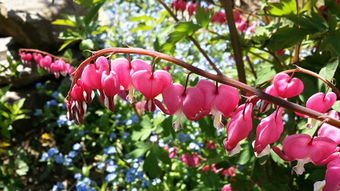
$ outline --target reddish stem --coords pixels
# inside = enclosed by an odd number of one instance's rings
[[[111,53],[115,54],[120,53],[145,55],[153,57],[157,57],[164,60],[168,61],[185,68],[193,73],[224,84],[229,85],[257,96],[259,98],[293,111],[307,115],[318,120],[322,121],[327,118],[329,119],[326,123],[340,128],[340,120],[335,119],[328,116],[324,114],[318,112],[299,105],[271,95],[265,93],[261,90],[238,81],[231,79],[227,77],[210,73],[193,66],[183,61],[165,54],[154,51],[137,48],[122,48],[114,47],[96,51],[93,55],[82,62],[74,73],[73,80],[70,89],[68,93],[68,99],[70,99],[70,91],[80,77],[83,70],[86,65],[90,64],[91,61],[105,54]]]
[[[62,57],[59,57],[54,55],[47,52],[36,49],[30,49],[20,48],[19,50],[19,54],[23,52],[27,52],[38,53],[45,55],[51,56],[52,58],[56,60],[60,59],[65,61],[66,62],[72,63],[76,62],[74,60]]]

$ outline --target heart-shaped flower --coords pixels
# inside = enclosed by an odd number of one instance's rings
[[[211,113],[214,117],[214,125],[216,128],[220,128],[224,126],[223,125],[221,121],[222,119],[222,113],[227,118],[236,107],[239,101],[240,97],[238,91],[234,88],[230,86],[222,84],[217,87],[211,82],[207,80],[200,80],[197,84],[196,86],[201,90],[204,96],[204,102],[203,109],[209,111],[211,111]]]
[[[81,78],[83,81],[89,88],[94,89],[101,90],[102,88],[101,81],[102,73],[109,70],[109,65],[108,61],[105,57],[101,56],[102,57],[98,57],[95,63],[96,64],[90,64],[85,67],[82,74]]]
[[[318,136],[321,137],[327,137],[331,139],[339,145],[340,143],[340,129],[334,126],[330,125],[326,123],[324,123],[320,128],[318,131]],[[329,116],[335,119],[340,119],[338,112],[334,110],[330,110],[332,111],[329,111],[328,116]]]
[[[326,163],[329,159],[333,157],[333,154],[339,150],[336,143],[332,140],[326,137],[319,137],[313,138],[306,134],[295,134],[287,137],[283,140],[282,145],[284,154],[280,149],[273,145],[273,150],[284,160],[289,161],[298,160],[297,165],[292,169],[299,175],[303,174],[304,170],[304,164],[311,162],[316,165],[322,165]]]
[[[118,78],[115,72],[114,71],[108,72],[109,71],[104,71],[102,74],[101,84],[103,89],[103,93],[101,97],[101,100],[104,105],[113,112],[114,110],[114,96],[118,93],[120,89],[120,85],[118,81]]]
[[[41,67],[48,71],[49,71],[49,68],[52,62],[52,57],[47,55],[48,56],[45,56],[40,60],[39,65]]]
[[[247,137],[250,132],[252,129],[252,110],[253,106],[252,103],[247,103],[249,104],[244,104],[238,107],[234,113],[233,113],[231,118],[226,127],[227,134],[227,138],[224,144],[224,147],[227,151],[230,156],[231,156],[240,152],[240,147],[239,142]]]
[[[300,79],[293,77],[295,78],[290,77],[288,74],[284,73],[279,73],[274,77],[273,84],[279,96],[283,98],[290,98],[298,95],[301,94],[304,89],[304,85],[302,81]]]
[[[254,148],[255,154],[257,157],[261,157],[270,153],[270,148],[269,144],[271,144],[275,142],[279,139],[282,132],[283,132],[283,128],[282,115],[283,110],[284,109],[280,108],[279,109],[273,112],[272,114],[265,118],[261,120],[260,124],[257,126],[256,133],[256,139],[254,143]]]
[[[164,89],[165,88],[171,84],[172,80],[171,75],[167,72],[163,70],[158,70],[153,73],[149,71],[145,70],[141,70],[136,72],[132,75],[132,83],[136,90],[140,92],[145,96],[147,100],[151,100],[161,93]]]

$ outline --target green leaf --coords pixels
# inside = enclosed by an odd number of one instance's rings
[[[129,31],[134,32],[141,30],[144,31],[148,31],[153,30],[153,27],[149,25],[147,25],[144,23],[139,23],[137,27],[133,28]]]
[[[145,15],[141,15],[143,16],[139,16],[130,18],[130,21],[134,22],[138,21],[142,21],[147,22],[147,21],[151,21],[155,18]]]
[[[58,51],[61,51],[73,42],[78,40],[82,40],[79,38],[73,38],[75,39],[71,39],[64,42],[61,46]]]
[[[52,24],[57,25],[61,25],[65,26],[76,27],[77,25],[74,21],[67,19],[58,19],[54,21],[53,20]]]
[[[327,64],[320,70],[319,74],[326,79],[330,81],[332,81],[339,64],[340,60],[339,58]]]
[[[132,157],[137,158],[138,158],[147,152],[152,146],[152,144],[148,142],[148,143],[143,142],[139,142],[137,145],[137,148],[128,154]]]
[[[288,27],[281,28],[276,31],[271,37],[269,42],[268,43],[267,47],[272,50],[277,50],[281,49],[288,48],[300,42],[305,38],[306,34],[300,29],[296,27],[290,27],[286,26]]]
[[[204,134],[208,137],[215,137],[216,135],[216,129],[214,127],[211,117],[204,117],[198,120],[199,126]]]
[[[269,6],[269,12],[271,15],[278,16],[283,16],[293,14],[297,14],[296,3],[296,1],[294,0],[281,0],[281,2],[279,3],[270,3]]]
[[[160,176],[162,172],[161,168],[159,167],[157,157],[154,152],[149,152],[149,153],[145,159],[144,162],[143,167],[143,171],[145,171],[149,177],[153,179],[159,177],[161,177]]]
[[[173,127],[173,121],[172,123],[173,117],[174,116],[170,116],[168,117],[163,121],[161,125],[163,128],[164,135],[165,137],[171,135],[172,135],[173,140],[174,139],[176,135],[176,133]]]
[[[92,40],[90,39],[84,39],[86,40],[82,40],[79,46],[80,50],[90,50],[94,49],[94,44]]]
[[[146,115],[144,115],[142,119],[140,125],[141,123],[141,128],[138,130],[133,131],[132,135],[132,139],[135,140],[145,140],[149,137],[153,130],[153,124],[151,123],[151,119]]]
[[[210,12],[205,10],[205,8],[201,7],[197,7],[196,10],[195,18],[196,18],[197,23],[201,25],[204,28],[206,28],[208,25],[210,21]]]
[[[334,105],[333,104],[332,109],[337,110],[335,111],[340,112],[340,100],[338,101],[336,101]]]
[[[333,52],[339,56],[340,56],[340,41],[339,43],[340,35],[340,30],[338,30],[327,36],[325,38],[323,42],[323,44],[329,47]]]
[[[324,19],[320,14],[313,12],[312,12],[311,16],[303,15],[302,16],[298,15],[293,15],[287,16],[287,18],[294,22],[296,25],[300,26],[301,33],[302,32],[306,34],[311,34],[322,33],[327,32],[328,28],[326,23]]]
[[[252,147],[250,143],[247,143],[242,145],[242,149],[238,160],[238,164],[244,165],[250,162],[252,162],[256,159],[255,158]]]
[[[89,24],[94,18],[97,14],[99,10],[102,6],[104,3],[105,2],[100,2],[102,3],[99,3],[95,5],[92,8],[86,15],[84,18],[84,23],[85,25],[89,25]]]

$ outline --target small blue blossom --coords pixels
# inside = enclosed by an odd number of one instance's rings
[[[134,123],[138,123],[139,121],[139,119],[137,115],[136,114],[132,114],[131,117],[132,122]]]
[[[60,115],[57,120],[57,124],[60,125],[69,124],[70,121],[68,120],[66,115]]]
[[[105,167],[105,163],[103,162],[101,162],[97,164],[97,169],[101,170],[101,169]]]
[[[112,133],[108,136],[112,139],[118,138],[117,137],[116,133],[112,132],[114,133]]]
[[[187,141],[191,140],[190,135],[183,133],[179,133],[178,136],[179,141],[183,143],[187,142]]]
[[[39,82],[35,84],[35,87],[38,88],[42,88],[43,87],[42,83]]]
[[[195,142],[191,142],[189,145],[189,148],[193,150],[198,150],[202,147],[199,143]]]
[[[66,166],[70,166],[73,161],[71,158],[65,158],[64,163],[62,163]]]
[[[49,158],[49,154],[47,152],[43,152],[45,153],[42,153],[40,160],[45,161]]]
[[[157,139],[157,135],[154,135],[150,136],[150,141],[152,142],[156,142],[158,138]]]
[[[113,173],[111,173],[109,174],[105,177],[105,179],[108,183],[109,182],[113,181],[117,176],[117,174]]]
[[[115,172],[118,167],[117,165],[108,165],[106,169],[107,172],[111,173]]]
[[[46,102],[46,106],[48,107],[53,106],[57,106],[58,104],[56,100],[50,100]]]
[[[110,165],[114,165],[115,164],[114,160],[110,159],[108,161],[107,159],[107,164]]]
[[[115,147],[114,146],[110,146],[104,149],[104,153],[108,155],[115,154],[117,151]]]
[[[79,154],[75,151],[70,151],[68,154],[69,159],[70,158],[73,158],[77,156]]]
[[[144,179],[144,181],[143,179],[141,184],[142,188],[147,188],[149,186],[150,182],[149,181]]]
[[[122,137],[124,140],[128,138],[129,134],[128,132],[124,132],[122,136]]]
[[[58,99],[58,93],[59,92],[55,91],[51,94],[52,97],[56,99],[57,97]]]
[[[52,187],[52,191],[56,191],[63,190],[64,189],[64,185],[62,183],[58,183]]]
[[[135,181],[135,176],[134,175],[130,173],[126,173],[125,180],[127,183],[131,183]]]
[[[141,180],[143,179],[144,173],[143,171],[138,171],[136,175],[137,178]]]
[[[62,154],[58,154],[55,158],[55,162],[59,164],[62,164],[64,162],[64,158]]]
[[[81,149],[82,147],[83,146],[79,143],[75,143],[77,144],[74,144],[72,148],[73,148],[73,150],[77,151]]]
[[[138,189],[136,188],[132,188],[131,191],[138,191]]]
[[[155,185],[161,183],[161,180],[158,178],[156,178],[152,180],[152,185]]]
[[[42,113],[40,109],[36,109],[34,113],[34,116],[41,116]]]
[[[82,174],[80,173],[75,173],[74,175],[74,179],[79,180],[82,178]]]
[[[54,155],[59,153],[59,150],[56,148],[50,148],[47,153],[48,153],[49,158],[52,158]]]

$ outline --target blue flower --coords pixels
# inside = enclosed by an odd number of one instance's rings
[[[49,158],[49,154],[47,152],[43,152],[45,153],[42,153],[40,160],[45,161]]]
[[[143,179],[141,184],[142,188],[147,188],[149,186],[150,182],[149,181],[144,179],[144,181]]]
[[[77,156],[79,154],[75,151],[71,151],[68,153],[68,157],[73,158]]]
[[[110,146],[104,149],[104,153],[108,155],[115,154],[117,151],[115,147],[114,146]]]
[[[81,149],[82,147],[83,146],[79,143],[77,143],[73,145],[73,150],[75,150],[76,151]]]
[[[35,87],[38,88],[42,88],[43,87],[42,83],[39,82],[35,84]]]
[[[110,159],[108,161],[107,159],[107,164],[110,165],[114,165],[115,164],[114,160]]]
[[[189,141],[191,139],[190,136],[190,135],[183,133],[179,133],[178,136],[179,141],[183,143]]]
[[[60,125],[68,124],[70,121],[68,120],[66,115],[60,115],[57,120],[57,124]]]
[[[109,174],[105,177],[105,179],[108,183],[109,182],[113,181],[117,176],[117,174],[113,173],[111,173]]]
[[[48,107],[53,106],[57,106],[58,104],[56,100],[50,100],[46,102],[46,106]]]
[[[64,189],[64,185],[62,183],[58,183],[52,187],[52,191],[58,191]]]
[[[51,94],[52,97],[56,99],[58,97],[58,93],[59,92],[55,91]]]
[[[144,172],[142,171],[138,171],[136,175],[137,178],[142,180],[144,175]]]
[[[34,113],[34,116],[41,116],[41,114],[42,114],[40,109],[36,109]]]
[[[75,173],[74,175],[74,179],[79,180],[82,178],[82,174],[80,173]]]
[[[66,166],[70,166],[73,161],[71,158],[65,158],[64,163],[62,163]]]
[[[157,139],[157,135],[153,135],[149,137],[151,138],[149,140],[152,142],[156,142],[158,138]]]
[[[128,132],[124,132],[122,136],[122,137],[124,140],[128,138],[129,134]]]
[[[115,172],[118,167],[117,165],[108,165],[106,169],[106,171],[110,173]]]
[[[50,148],[47,153],[48,153],[49,158],[52,158],[54,155],[59,153],[59,150],[56,148]]]
[[[139,121],[139,119],[137,115],[136,114],[132,114],[131,117],[132,122],[134,123],[138,123]]]
[[[193,150],[199,150],[202,146],[202,145],[196,142],[192,142],[189,144],[189,148]]]
[[[161,183],[161,179],[157,178],[156,178],[152,180],[152,184],[155,185]]]
[[[108,136],[112,139],[118,138],[117,137],[116,133],[112,132],[114,133],[112,133]]]
[[[62,164],[64,162],[64,158],[62,154],[58,154],[55,158],[55,162],[59,164]]]
[[[125,181],[128,183],[130,183],[134,182],[135,178],[136,177],[132,174],[128,173],[126,173]]]
[[[101,162],[97,164],[97,167],[100,171],[105,165],[105,163],[103,162]]]

